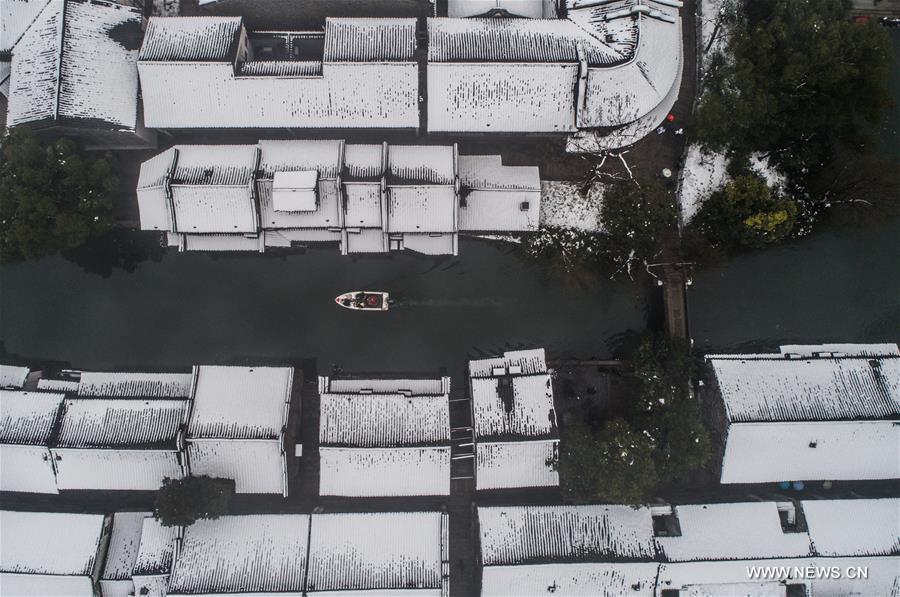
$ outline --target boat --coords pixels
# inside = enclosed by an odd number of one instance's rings
[[[370,311],[384,311],[388,310],[390,304],[389,293],[377,291],[353,291],[339,295],[335,298],[335,302],[340,306],[351,310]]]

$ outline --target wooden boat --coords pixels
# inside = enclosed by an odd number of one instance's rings
[[[347,309],[365,311],[386,311],[389,307],[389,293],[385,292],[371,291],[354,291],[338,295],[335,299],[336,304]]]

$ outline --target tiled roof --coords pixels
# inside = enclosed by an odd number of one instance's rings
[[[900,453],[895,449],[900,443],[900,425],[891,420],[877,421],[738,423],[730,426],[727,434],[721,479],[721,483],[761,483],[800,480],[839,480],[900,479]]]
[[[548,374],[501,377],[493,378],[473,378],[471,382],[476,438],[499,437],[548,437],[556,432],[556,421],[551,380]]]
[[[58,489],[50,451],[45,445],[22,445],[0,444],[0,490],[20,492],[54,494],[58,493]]]
[[[185,422],[188,405],[186,400],[78,399],[65,400],[56,446],[67,448],[79,448],[152,447],[173,446],[180,426]]]
[[[346,379],[320,378],[320,383],[324,384],[322,393],[339,394],[400,394],[418,396],[439,395],[448,393],[450,388],[450,377],[428,379]]]
[[[454,185],[456,177],[454,155],[456,150],[452,145],[430,146],[419,146],[389,145],[388,150],[388,164],[389,184]]]
[[[320,401],[320,443],[324,445],[366,447],[383,447],[439,444],[449,440],[449,403],[446,395],[408,397],[401,395],[363,394],[322,394]]]
[[[814,552],[821,556],[877,556],[900,555],[900,499],[895,498],[873,499],[807,500],[802,502],[802,508]]]
[[[482,507],[478,509],[481,555],[485,566],[556,562],[586,562],[652,560],[656,557],[652,517],[649,509],[645,507],[635,508],[623,505],[598,506],[544,506]]]
[[[200,366],[197,372],[196,388],[189,427],[189,437],[196,438],[257,439],[278,439],[286,422],[287,406],[290,401],[293,379],[293,369],[285,367],[238,367]]]
[[[37,17],[40,12],[49,0],[17,0],[0,2],[0,52],[9,52]]]
[[[457,224],[455,216],[456,194],[453,186],[397,186],[388,188],[388,219],[387,232],[432,233],[448,233],[456,231]]]
[[[326,20],[324,62],[378,62],[411,61],[416,47],[416,19],[386,18],[330,18]]]
[[[184,537],[173,567],[168,590],[169,594],[214,593],[272,593],[285,592],[302,593],[306,567],[309,515],[243,515],[239,516],[224,516],[214,520],[199,520],[184,530]]]
[[[0,388],[13,388],[15,389],[22,388],[30,371],[28,367],[22,367],[0,364]]]
[[[890,418],[900,416],[900,358],[830,358],[788,359],[778,356],[770,358],[709,358],[730,422],[794,421],[817,421]]]
[[[451,452],[449,445],[405,448],[345,448],[319,447],[320,475],[319,494],[325,496],[379,497],[384,496],[430,496],[450,494],[450,474]]]
[[[149,20],[139,58],[142,61],[198,61],[220,61],[233,59],[237,49],[241,27],[241,17],[190,17],[172,18],[154,17]]]
[[[53,393],[31,392],[0,390],[0,443],[11,444],[46,445],[50,438],[59,413],[60,407],[65,397],[62,393]]]
[[[189,440],[186,449],[190,466],[191,474],[231,479],[235,480],[235,489],[237,493],[267,494],[286,494],[286,481],[285,458],[280,441],[276,439],[266,441],[257,439],[242,440],[232,439],[210,440]]]
[[[341,165],[341,151],[344,146],[343,141],[335,140],[261,140],[258,145],[260,149],[260,164],[261,178],[272,179],[275,172],[316,171],[320,179],[336,179],[340,173]]]
[[[171,181],[172,185],[197,185],[248,186],[252,180],[254,171],[257,167],[257,157],[258,149],[256,145],[182,145],[177,147],[178,155]]]
[[[0,521],[2,549],[0,549],[0,571],[18,573],[64,575],[90,575],[98,563],[96,558],[105,523],[104,515],[36,512],[19,512],[4,510],[0,512]]]
[[[304,78],[271,76],[237,77],[231,64],[226,62],[181,63],[139,62],[145,121],[149,128],[307,128],[330,129],[356,128],[371,129],[413,129],[419,126],[418,101],[418,66],[413,62],[358,63],[354,62],[324,63],[321,76]]]
[[[78,395],[82,397],[90,396],[132,398],[189,398],[192,379],[191,374],[130,373],[83,372],[80,377],[78,388]]]
[[[403,589],[437,589],[441,588],[442,514],[435,512],[418,512],[396,513],[378,513],[315,514],[311,516],[310,553],[307,591],[363,591],[367,590],[396,591]]]
[[[499,357],[486,358],[469,361],[469,377],[491,377],[493,368],[498,367],[508,368],[513,366],[521,367],[521,374],[528,375],[547,372],[545,352],[543,348],[535,349],[508,351]]]
[[[496,442],[476,442],[476,489],[481,490],[532,487],[551,487],[559,485],[559,475],[552,465],[558,455],[558,440],[534,440],[530,441]]]
[[[133,568],[141,542],[141,534],[145,519],[152,514],[148,512],[117,512],[113,517],[113,527],[102,576],[101,578],[107,580],[130,580]]]
[[[669,561],[751,559],[766,557],[804,557],[812,554],[809,536],[804,532],[787,532],[783,530],[775,502],[749,502],[724,504],[684,505],[674,507],[681,532],[680,536],[664,536],[655,538],[661,556]]]
[[[9,123],[13,125],[33,121],[62,118],[80,119],[89,122],[103,122],[116,129],[134,131],[137,121],[137,93],[138,83],[136,66],[137,48],[130,45],[128,35],[139,34],[141,14],[135,9],[109,2],[73,0],[51,0],[37,17],[35,23],[20,39],[13,57],[9,109]],[[104,60],[95,60],[98,55],[104,56]]]
[[[132,570],[132,576],[164,574],[170,572],[175,541],[179,531],[179,527],[166,527],[153,517],[143,519],[139,549],[136,555]]]
[[[55,463],[57,484],[59,490],[107,490],[156,491],[162,486],[165,478],[180,478],[184,475],[174,445],[171,450],[66,448],[52,448],[51,453]]]
[[[486,597],[522,597],[542,594],[551,592],[569,597],[595,597],[601,595],[639,597],[654,597],[658,564],[653,562],[612,563],[560,563],[519,566],[486,566],[482,573],[481,596]]]
[[[577,47],[581,43],[589,64],[613,64],[622,60],[622,55],[597,39],[591,37],[573,23],[565,19],[451,18],[430,18],[428,22],[429,44],[429,62],[480,62],[577,63],[579,59]]]

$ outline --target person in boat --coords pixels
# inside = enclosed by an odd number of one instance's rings
[[[362,292],[355,294],[356,305],[358,308],[363,309],[367,308],[366,294]]]

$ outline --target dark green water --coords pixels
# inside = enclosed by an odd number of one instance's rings
[[[609,357],[624,334],[644,330],[646,317],[642,288],[605,281],[579,285],[547,268],[522,261],[510,247],[481,241],[461,241],[460,258],[427,258],[411,255],[354,259],[340,256],[335,248],[278,256],[252,254],[220,257],[204,254],[167,253],[161,262],[143,262],[132,274],[120,270],[104,279],[58,257],[0,269],[0,337],[7,352],[26,357],[67,361],[79,367],[184,366],[192,363],[318,359],[321,367],[337,363],[349,370],[390,371],[434,371],[443,366],[460,375],[468,356],[493,353],[506,347],[545,346],[555,356]],[[387,313],[357,313],[338,308],[332,300],[338,293],[360,289],[387,289],[401,302]]]
[[[900,218],[873,226],[824,230],[802,241],[736,258],[725,266],[696,274],[689,296],[691,331],[697,347],[707,350],[722,350],[776,347],[780,342],[838,340],[867,342],[900,340]],[[884,149],[900,161],[900,30],[894,29],[892,35],[895,60],[890,86],[895,105],[885,120],[880,135]]]

